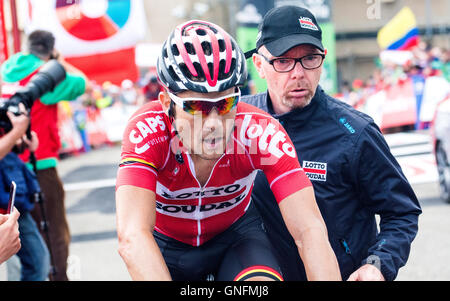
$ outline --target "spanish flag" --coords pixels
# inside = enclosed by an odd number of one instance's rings
[[[414,46],[418,45],[419,39],[417,25],[414,13],[412,11],[409,7],[404,7],[384,26],[380,29],[377,36],[377,40],[380,47],[384,50],[408,50]]]

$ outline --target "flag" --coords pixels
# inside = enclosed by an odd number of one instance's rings
[[[407,50],[418,44],[419,40],[419,35],[416,21],[413,11],[408,7],[404,7],[384,26],[380,29],[377,36],[377,40],[380,47],[385,50]]]
[[[64,57],[70,63],[82,71],[91,79],[101,84],[106,80],[119,85],[124,78],[136,81],[139,76],[138,69],[135,62],[135,48],[137,43],[144,38],[146,29],[145,12],[142,0],[103,0],[99,1],[85,0],[28,0],[28,21],[26,27],[27,34],[36,29],[41,29],[50,31],[55,35],[56,41],[55,47]]]

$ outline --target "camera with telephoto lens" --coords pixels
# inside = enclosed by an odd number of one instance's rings
[[[7,114],[8,111],[18,115],[22,114],[19,108],[19,103],[23,103],[28,113],[30,113],[33,103],[43,95],[48,92],[53,91],[58,84],[66,78],[66,72],[63,66],[57,60],[51,60],[42,66],[42,68],[31,79],[24,87],[19,89],[15,94],[8,99],[2,99],[0,106],[0,127],[5,133],[10,131],[12,129],[12,125]]]

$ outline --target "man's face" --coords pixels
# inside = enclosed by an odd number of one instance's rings
[[[275,113],[280,114],[285,113],[297,108],[302,108],[308,105],[314,96],[317,86],[318,86],[322,70],[322,64],[319,68],[311,70],[304,69],[298,61],[291,71],[285,73],[281,73],[274,70],[273,66],[266,61],[261,55],[255,54],[253,57],[254,64],[261,78],[266,78],[269,94],[271,98]],[[312,45],[305,44],[294,47],[281,56],[283,58],[300,58],[307,55],[321,53],[321,51]],[[263,45],[258,52],[270,60],[275,58]]]
[[[222,115],[218,114],[217,109],[213,108],[209,114],[205,116],[200,113],[194,115],[184,111],[181,106],[175,104],[175,116],[174,125],[178,133],[179,138],[183,144],[192,155],[196,155],[203,159],[212,160],[218,159],[224,153],[234,127],[234,123],[236,114],[236,107],[229,112]],[[201,99],[208,98],[218,98],[229,95],[234,93],[235,89],[232,88],[222,92],[201,93],[190,91],[185,91],[176,95],[181,98],[197,98]],[[165,93],[167,96],[169,99],[169,95]]]

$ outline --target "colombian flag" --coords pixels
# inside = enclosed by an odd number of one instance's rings
[[[378,33],[377,40],[380,47],[385,50],[407,50],[417,45],[419,41],[419,37],[418,32],[416,21],[414,14],[409,7],[404,7],[401,11],[394,16],[392,20],[388,22],[385,26],[380,29]]]

